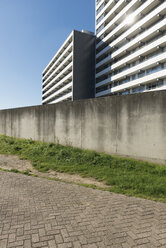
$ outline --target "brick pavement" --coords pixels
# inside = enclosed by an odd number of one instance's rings
[[[30,177],[23,175],[5,172],[0,172],[0,248],[32,248],[71,248],[87,248],[104,248],[108,247],[115,248],[150,248],[159,247],[166,248],[166,204],[159,203],[142,199],[109,193],[60,182],[56,182],[38,178]]]

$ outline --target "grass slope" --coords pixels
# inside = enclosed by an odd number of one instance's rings
[[[71,174],[79,174],[84,177],[92,177],[100,181],[104,181],[106,184],[111,186],[109,190],[112,192],[120,193],[132,196],[136,196],[166,202],[166,166],[158,165],[151,163],[139,161],[133,159],[121,158],[92,151],[82,150],[77,148],[73,148],[69,146],[63,146],[58,144],[38,142],[30,140],[18,139],[1,135],[0,136],[0,153],[3,154],[17,155],[22,159],[26,159],[30,161],[36,169],[42,172],[46,172],[50,169],[59,172],[63,172]]]

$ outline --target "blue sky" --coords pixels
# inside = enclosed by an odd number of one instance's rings
[[[0,83],[0,109],[37,105],[41,105],[41,77],[42,71],[73,29],[80,30],[84,29],[94,31],[95,21],[95,0],[0,0]]]

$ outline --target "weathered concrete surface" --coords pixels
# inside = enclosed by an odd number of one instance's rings
[[[49,105],[29,107],[16,109],[0,110],[0,134],[4,134],[22,138],[31,138],[36,140],[56,142],[63,144],[69,144],[73,146],[114,154],[133,157],[140,159],[148,160],[161,163],[166,163],[166,91],[154,92],[124,96],[107,97],[96,99],[85,100]]]
[[[97,190],[94,190],[74,185],[57,182],[16,174],[4,172],[0,172],[0,248],[56,248],[128,248],[166,248],[166,204],[159,203],[142,199],[114,194]]]

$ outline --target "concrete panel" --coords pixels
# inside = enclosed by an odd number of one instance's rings
[[[21,128],[20,123],[20,118],[22,118],[22,112],[19,111],[19,109],[12,109],[11,112],[11,134],[13,137],[17,137],[20,138],[20,132]]]
[[[80,102],[71,102],[67,104],[67,110],[66,127],[66,143],[75,147],[81,147],[81,121],[82,107],[82,103]]]
[[[35,131],[36,129],[35,135],[36,133],[35,139],[37,140],[49,142],[54,142],[55,140],[55,136],[54,132],[55,128],[55,105],[46,105],[42,106],[39,106],[35,108]]]
[[[83,102],[82,111],[82,148],[91,149],[98,151],[110,153],[116,153],[116,98],[114,97],[110,98],[106,97],[104,98],[96,99],[85,101]]]
[[[67,129],[67,121],[68,117],[67,104],[59,103],[57,105],[56,103],[56,108],[55,125],[55,141],[61,144],[67,144],[68,138],[66,135]]]
[[[35,113],[35,109],[33,108],[21,108],[23,109],[18,109],[19,117],[19,136],[20,138],[35,139],[35,128],[34,123]]]
[[[6,134],[6,120],[7,122],[6,117],[6,112],[7,111],[3,110],[1,111],[0,112],[0,134]]]
[[[137,94],[124,97],[118,97],[117,126],[118,133],[117,136],[117,154],[130,156],[142,159],[149,158],[153,161],[166,160],[166,130],[165,113],[164,104],[166,107],[166,100],[165,93],[159,92],[153,92],[155,93]]]
[[[10,110],[5,112],[6,114],[5,124],[6,126],[6,130],[5,134],[8,136],[12,136],[12,129],[11,128],[12,122],[11,117],[12,119],[12,111],[11,112]],[[0,119],[1,121],[1,116]]]
[[[56,109],[55,128],[55,141],[60,143],[62,144],[73,145],[71,146],[81,147],[81,103],[77,102],[69,102],[67,103],[60,103],[56,104]]]

